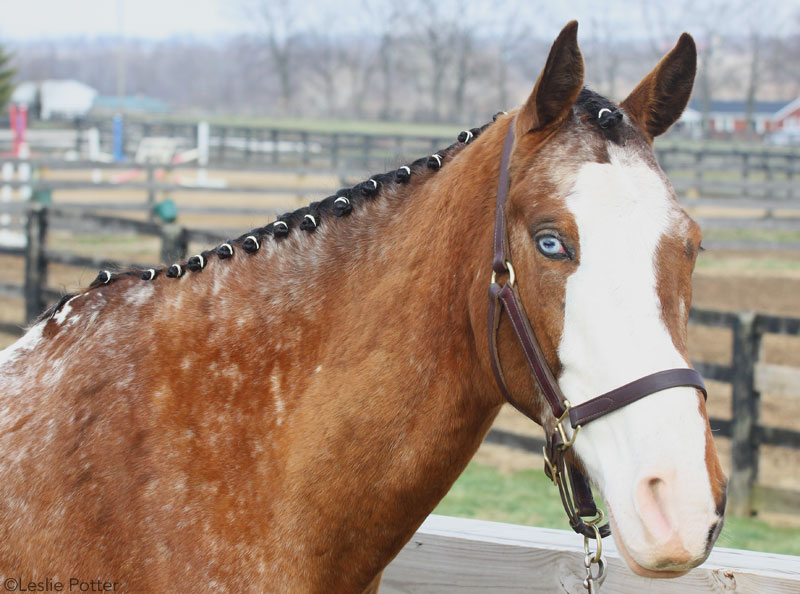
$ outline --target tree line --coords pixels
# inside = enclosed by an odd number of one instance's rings
[[[475,123],[526,98],[561,22],[537,18],[537,5],[545,13],[546,3],[509,1],[503,10],[467,0],[414,0],[401,6],[388,0],[365,0],[353,14],[338,14],[334,8],[309,18],[305,4],[286,0],[239,0],[238,8],[249,25],[241,35],[215,41],[183,39],[160,41],[98,39],[27,42],[14,46],[17,80],[76,78],[111,96],[117,92],[119,52],[124,63],[127,94],[158,97],[177,110],[233,114]],[[800,94],[800,12],[776,28],[763,5],[730,0],[678,1],[678,10],[666,12],[663,4],[641,1],[642,26],[633,32],[620,17],[601,13],[582,23],[581,45],[587,62],[587,84],[618,101],[675,41],[681,31],[688,28],[698,42],[700,68],[694,95],[707,109],[713,99],[765,100],[794,98]]]

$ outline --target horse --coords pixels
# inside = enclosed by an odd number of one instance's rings
[[[507,202],[501,203],[508,251],[514,254],[513,284],[556,383],[573,407],[628,381],[669,368],[688,370],[687,329],[692,273],[702,232],[681,207],[652,150],[653,139],[677,121],[690,96],[696,68],[696,45],[687,33],[619,105],[584,87],[584,68],[574,20],[558,35],[528,99],[521,107],[460,135],[454,145],[323,199],[184,261],[143,270],[102,271],[89,287],[51,306],[0,359],[0,574],[20,579],[92,579],[114,591],[377,592],[382,572],[463,471],[507,399],[491,367],[487,290],[498,271],[491,268],[497,187],[507,180]],[[571,462],[599,489],[607,503],[616,543],[634,573],[672,578],[705,560],[723,524],[726,481],[716,453],[700,388],[693,385],[670,385],[577,429],[561,425],[531,373],[513,325],[502,315],[497,324],[496,344],[504,385],[518,408],[549,431],[562,427]]]

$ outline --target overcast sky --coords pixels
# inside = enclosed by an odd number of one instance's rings
[[[177,36],[192,36],[206,38],[232,35],[247,30],[248,24],[238,7],[245,0],[0,0],[0,39],[19,41],[65,37],[108,37],[118,35],[118,3],[123,6],[124,33],[126,37],[161,39]],[[534,11],[525,20],[542,30],[533,33],[546,34],[551,28],[555,33],[569,18],[579,18],[583,35],[590,31],[594,20],[609,17],[616,23],[626,23],[620,35],[631,37],[632,32],[646,33],[641,9],[645,2],[657,2],[660,10],[668,10],[679,5],[678,1],[666,3],[661,0],[570,0],[566,2],[519,0],[516,10]],[[763,0],[771,4],[769,26],[779,25],[797,30],[797,16],[800,12],[800,0]],[[335,11],[341,14],[351,10],[358,10],[361,0],[293,0],[304,3],[305,18],[313,19],[315,15]],[[496,10],[498,3],[481,0],[471,0],[470,5],[479,6],[474,10]],[[514,0],[501,1],[500,6],[507,9],[514,5]],[[720,0],[694,0],[693,6]],[[745,4],[763,6],[760,1]],[[677,14],[672,19],[681,20]]]

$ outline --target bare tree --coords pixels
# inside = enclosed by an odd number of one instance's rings
[[[278,78],[280,93],[280,111],[284,114],[292,113],[295,88],[295,79],[296,55],[302,30],[299,12],[301,8],[300,4],[291,0],[244,0],[243,8],[246,16],[256,28],[258,38],[263,40],[273,68]]]
[[[780,5],[774,0],[763,0],[757,4],[741,0],[739,11],[740,25],[741,29],[748,32],[747,43],[749,58],[748,78],[746,88],[746,95],[745,108],[748,135],[752,136],[756,133],[755,110],[764,78],[764,45],[775,47],[775,41],[784,36],[787,29],[787,23],[791,22],[791,14],[781,15]],[[786,62],[795,62],[793,59]]]
[[[417,44],[422,48],[427,63],[422,74],[427,80],[427,84],[430,101],[430,117],[437,122],[442,119],[442,111],[445,83],[449,68],[454,56],[453,46],[454,34],[452,19],[448,16],[454,13],[446,3],[435,0],[419,0],[414,6],[414,10],[420,17],[408,21]]]
[[[701,2],[694,0],[684,0],[676,10],[676,4],[667,5],[673,10],[667,12],[666,4],[642,0],[643,15],[649,31],[651,49],[658,57],[675,42],[681,32],[688,29],[696,38],[698,53],[698,70],[694,93],[700,98],[702,127],[707,135],[710,131],[710,114],[713,92],[715,85],[714,76],[718,62],[718,56],[724,41],[723,35],[730,20],[736,13],[737,6],[729,0],[708,0]]]

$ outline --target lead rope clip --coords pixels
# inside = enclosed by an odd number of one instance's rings
[[[597,547],[596,551],[592,553],[590,547],[590,538],[584,535],[584,565],[586,572],[586,576],[583,582],[583,586],[589,594],[599,594],[601,585],[605,579],[605,569],[606,565],[605,560],[602,554],[602,541],[596,524],[590,523],[595,532]],[[592,567],[595,563],[597,566],[597,572],[593,574]]]

